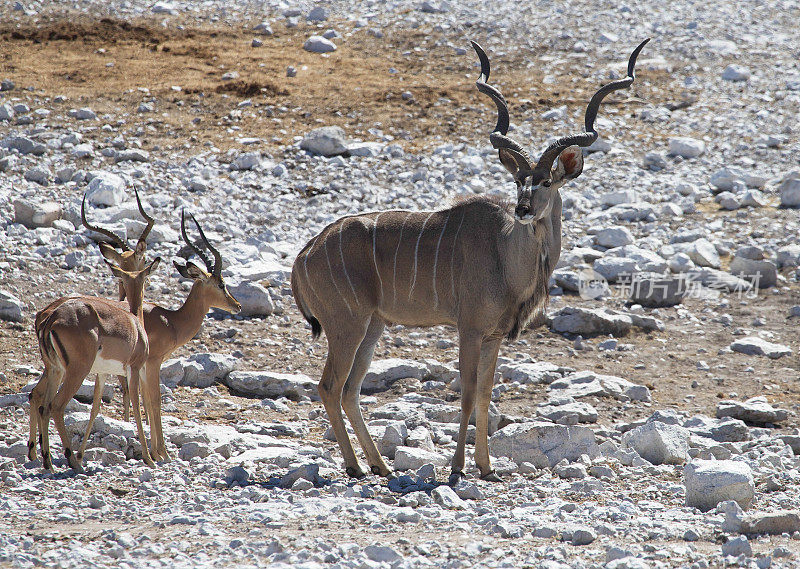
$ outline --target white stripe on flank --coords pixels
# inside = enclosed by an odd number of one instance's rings
[[[445,232],[449,219],[451,211],[449,211],[439,237],[437,244],[434,261],[433,274],[433,281],[432,285],[434,297],[434,310],[438,308],[438,293],[436,283],[436,277],[438,261],[438,257],[441,244],[443,236]]]
[[[373,259],[376,272],[380,285],[380,303],[382,303],[384,295],[382,278],[381,277],[377,262],[376,249],[376,243],[377,233],[378,221],[382,213],[379,213],[375,219],[373,230]]]
[[[345,303],[351,315],[353,314],[352,308],[344,296],[341,292],[335,280],[328,252],[327,243],[327,239],[324,239],[323,241],[326,258],[332,282],[337,292],[342,299]]]
[[[403,222],[395,253],[394,259],[393,270],[393,306],[395,306],[397,298],[396,277],[397,259],[399,250],[402,242],[402,238],[405,225],[412,212],[408,212]]]
[[[462,211],[462,217],[455,235],[453,241],[451,253],[450,267],[451,271],[451,292],[455,301],[456,298],[455,286],[454,269],[454,259],[457,242],[458,237],[464,220],[465,215],[465,211]]]
[[[426,218],[421,228],[420,233],[416,242],[415,251],[414,264],[413,275],[408,297],[410,300],[412,297],[416,281],[417,274],[418,258],[418,252],[420,241],[425,229],[426,224],[429,220],[436,212],[431,212]]]
[[[320,236],[318,234],[314,239],[311,245],[308,249],[304,258],[304,262],[303,262],[306,281],[315,297],[320,298],[314,290],[312,278],[311,280],[309,274],[307,267],[307,262],[311,252]]]
[[[347,271],[343,254],[342,243],[342,237],[343,223],[341,223],[339,233],[339,249],[342,266],[345,275],[347,280],[355,299],[356,305],[360,305],[360,303],[352,282]]]

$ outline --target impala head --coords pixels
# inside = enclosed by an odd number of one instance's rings
[[[532,223],[549,215],[557,191],[564,183],[579,176],[583,168],[583,156],[581,148],[590,146],[598,137],[594,123],[600,103],[610,92],[629,87],[634,81],[634,65],[639,54],[649,38],[638,45],[629,58],[627,78],[602,86],[590,100],[585,113],[585,131],[579,134],[562,137],[547,147],[535,164],[524,148],[514,140],[507,136],[510,122],[507,104],[500,91],[487,83],[490,72],[489,60],[484,51],[475,41],[471,42],[481,62],[481,73],[476,84],[479,91],[489,96],[496,104],[498,115],[496,126],[490,136],[490,142],[498,151],[500,161],[512,176],[517,186],[517,204],[515,208],[515,219],[522,224]]]
[[[157,267],[161,260],[158,256],[148,265],[143,269],[132,271],[126,270],[118,266],[107,260],[105,261],[114,276],[118,278],[124,290],[130,306],[137,309],[142,306],[144,290],[147,278]]]
[[[188,238],[185,225],[185,211],[181,211],[181,230],[182,236],[187,245],[202,259],[206,266],[207,272],[191,261],[187,261],[183,264],[173,261],[174,266],[183,277],[194,280],[197,286],[202,287],[203,291],[208,297],[211,306],[237,314],[241,309],[241,305],[229,292],[221,274],[222,266],[222,260],[221,255],[217,249],[213,247],[206,237],[200,225],[191,213],[190,217],[197,227],[204,245],[213,255],[213,262],[204,251]]]
[[[101,234],[109,238],[112,243],[102,242],[98,244],[103,257],[125,271],[138,271],[144,268],[146,261],[144,256],[146,249],[146,240],[154,224],[154,219],[144,211],[138,192],[138,188],[134,187],[137,202],[140,213],[147,223],[134,248],[131,248],[127,242],[110,230],[96,225],[92,225],[87,221],[85,211],[86,194],[84,194],[81,211],[82,224],[88,229]],[[124,288],[120,286],[120,300],[124,300]],[[115,247],[122,250],[118,252]]]

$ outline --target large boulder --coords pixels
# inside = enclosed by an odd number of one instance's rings
[[[241,305],[241,316],[248,317],[265,317],[270,315],[275,311],[275,306],[267,289],[258,283],[249,281],[244,281],[234,284],[228,284],[228,289],[230,293]]]
[[[386,390],[394,382],[403,378],[409,378],[422,379],[428,372],[428,367],[426,364],[414,361],[395,358],[376,360],[372,362],[366,375],[362,387],[362,391],[366,393],[372,393]]]
[[[124,180],[119,176],[110,172],[101,171],[96,173],[89,183],[86,195],[87,200],[91,205],[106,206],[112,206],[120,204],[126,200],[126,185]]]
[[[796,208],[800,207],[800,171],[795,171],[786,176],[779,186],[778,190],[780,195],[780,200],[781,206],[786,207]]]
[[[592,396],[605,396],[624,401],[633,400],[647,402],[651,401],[651,395],[649,390],[646,386],[638,385],[619,377],[599,374],[588,370],[583,370],[553,381],[550,385],[550,390],[560,397],[571,397],[575,399]]]
[[[560,333],[580,334],[584,337],[611,334],[618,336],[626,335],[635,326],[648,331],[665,329],[663,322],[653,317],[629,313],[621,313],[606,308],[590,309],[569,306],[563,308],[549,317],[551,330]]]
[[[686,505],[705,511],[715,508],[718,503],[729,500],[734,500],[744,509],[749,507],[754,497],[755,487],[752,471],[746,463],[732,460],[696,460],[687,464],[684,468],[684,480],[686,488]]]
[[[641,457],[653,464],[683,464],[688,460],[689,440],[689,431],[682,427],[657,421],[652,421],[626,432],[623,436],[623,444],[637,452]]]
[[[304,396],[318,398],[316,386],[317,382],[303,374],[289,374],[267,371],[233,371],[224,378],[223,383],[235,391],[248,395],[264,398],[272,398],[285,397],[292,400],[297,400]]]
[[[30,229],[40,227],[49,227],[62,216],[62,209],[60,204],[56,202],[51,202],[37,203],[27,199],[18,199],[14,201],[14,219],[15,223],[19,223]]]
[[[599,453],[593,430],[584,427],[563,425],[537,421],[535,422],[515,423],[498,430],[489,440],[490,455],[498,457],[504,456],[519,464],[527,461],[539,468],[551,467],[563,460],[574,461],[584,454],[594,459]]]
[[[769,404],[764,396],[749,399],[744,402],[725,400],[718,403],[716,413],[717,418],[731,417],[753,424],[772,424],[784,422],[788,417],[788,411],[776,408]]]
[[[777,359],[787,355],[791,355],[792,351],[790,347],[780,344],[770,342],[756,336],[749,336],[747,337],[738,339],[731,343],[730,348],[734,351],[748,355],[759,355],[766,356],[772,359]]]
[[[750,282],[755,286],[762,289],[776,286],[777,282],[777,267],[775,263],[769,260],[749,259],[737,255],[732,259],[729,269],[730,273]]]

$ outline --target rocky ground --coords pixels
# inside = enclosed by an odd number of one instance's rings
[[[82,2],[80,14],[46,1],[8,4],[0,28],[0,512],[0,567],[72,566],[469,567],[800,567],[800,419],[800,344],[800,174],[796,120],[800,112],[800,45],[795,32],[800,9],[794,2],[709,7],[689,0],[648,6],[604,1],[569,6],[547,2],[265,2]],[[628,53],[643,37],[653,37],[640,58],[635,85],[606,99],[596,124],[602,138],[589,150],[582,177],[564,187],[564,247],[552,284],[547,321],[502,348],[490,419],[492,456],[503,483],[482,482],[468,456],[468,478],[452,488],[445,486],[458,422],[457,338],[452,328],[389,329],[379,343],[362,400],[370,431],[400,478],[348,480],[315,388],[327,352],[297,312],[287,283],[292,260],[307,240],[340,215],[388,208],[431,209],[475,192],[513,196],[514,187],[487,140],[495,118],[492,104],[474,89],[478,63],[466,39],[477,39],[492,57],[492,80],[509,100],[513,135],[537,152],[553,138],[580,129],[585,102],[599,85],[623,74]],[[26,459],[28,395],[42,367],[33,330],[34,313],[65,293],[113,296],[117,289],[80,217],[80,201],[86,192],[90,219],[134,241],[143,227],[132,195],[134,182],[157,222],[148,240],[148,254],[169,259],[189,254],[178,238],[180,209],[192,211],[224,254],[228,284],[245,309],[234,317],[213,310],[200,334],[161,369],[165,435],[173,461],[149,470],[142,462],[133,424],[122,422],[119,396],[111,384],[88,446],[85,474],[73,474],[60,459],[52,475]],[[146,299],[175,308],[190,288],[167,261],[150,280]],[[90,385],[69,405],[68,424],[76,435],[86,425]],[[60,441],[52,428],[53,453],[61,457]]]

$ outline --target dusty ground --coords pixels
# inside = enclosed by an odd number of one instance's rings
[[[294,135],[320,124],[342,124],[353,136],[371,140],[368,128],[378,128],[397,137],[411,151],[445,140],[473,140],[494,121],[472,84],[475,73],[471,57],[455,55],[453,48],[438,45],[438,35],[428,30],[392,33],[380,41],[363,31],[346,39],[336,53],[323,57],[301,50],[303,38],[309,35],[308,26],[278,30],[259,48],[251,48],[252,26],[180,26],[174,20],[166,27],[157,21],[66,20],[53,16],[18,26],[0,25],[0,75],[13,74],[19,88],[14,95],[35,109],[38,101],[63,95],[64,109],[91,106],[104,121],[130,121],[132,131],[145,119],[149,125],[142,145],[150,150],[187,148],[189,155],[208,144],[223,149],[238,147],[237,137],[258,136],[275,148],[292,143]],[[657,311],[667,325],[665,332],[633,335],[622,340],[633,348],[619,352],[574,351],[572,341],[541,328],[525,332],[521,341],[504,347],[502,355],[512,357],[519,352],[573,368],[601,370],[651,387],[654,407],[669,407],[712,415],[719,398],[765,395],[778,406],[800,410],[800,362],[795,322],[787,319],[788,307],[799,303],[800,291],[796,285],[760,293],[756,299],[731,298],[727,308],[690,298],[684,306]],[[318,377],[326,352],[324,339],[314,345],[293,305],[284,319],[275,317],[264,320],[208,320],[198,340],[176,352],[178,356],[197,351],[242,352],[241,369],[292,369]],[[558,103],[582,107],[592,85],[541,85],[541,73],[525,65],[526,53],[508,53],[495,59],[496,81],[512,103],[511,113],[530,112],[531,117]],[[0,394],[14,392],[33,379],[40,365],[30,319],[22,325],[0,322]],[[431,357],[445,362],[457,359],[457,348],[434,349],[437,339],[456,340],[453,329],[436,329],[397,332],[380,344],[375,357]],[[796,355],[778,360],[717,352],[734,340],[737,329],[756,330],[754,318],[766,318],[766,327],[791,343]],[[212,399],[197,407],[204,393],[180,389],[176,397],[179,415],[188,414],[207,420],[226,421],[225,406]],[[661,104],[682,96],[659,88],[666,76],[654,70],[630,94]],[[54,296],[71,292],[55,266],[51,275],[32,275],[29,283],[14,283],[32,296],[44,288]],[[627,421],[649,412],[645,406],[627,408],[616,402],[596,401],[603,422]],[[534,403],[546,398],[543,391],[499,400],[503,413],[529,415]],[[711,205],[690,216],[735,218],[736,212],[721,212]],[[140,102],[155,101],[157,112],[130,120]],[[584,302],[576,297],[554,298],[551,308]],[[230,340],[213,339],[210,334],[233,328],[236,332]],[[110,294],[96,287],[89,274],[85,294]],[[770,208],[776,222],[797,213]],[[158,301],[169,305],[183,294],[163,294]],[[236,70],[241,78],[223,82],[222,74]],[[285,77],[289,64],[299,69],[297,78]],[[716,319],[725,312],[734,318],[729,326]],[[656,138],[662,134],[642,124],[641,131]],[[711,371],[696,370],[697,360],[707,361]],[[252,106],[235,109],[242,100],[252,100]],[[402,91],[412,91],[412,100],[401,100]],[[415,388],[401,382],[394,391]],[[515,74],[502,73],[501,69],[523,69]]]

